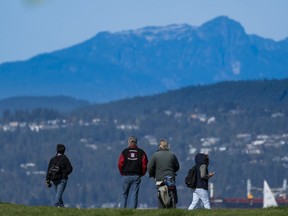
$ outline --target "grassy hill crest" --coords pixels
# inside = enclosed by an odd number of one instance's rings
[[[193,216],[201,216],[209,214],[211,216],[229,215],[240,216],[246,215],[247,216],[281,216],[287,215],[288,207],[282,207],[262,209],[228,209],[221,209],[210,210],[200,209],[192,211],[181,209],[150,209],[144,210],[136,209],[102,209],[98,208],[94,209],[63,208],[48,207],[40,206],[28,206],[12,204],[4,203],[0,203],[0,215],[3,216],[32,216],[36,215],[47,216],[55,215],[68,216],[105,216],[120,216],[124,215],[145,216]]]

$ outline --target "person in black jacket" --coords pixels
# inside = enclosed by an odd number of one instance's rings
[[[128,140],[128,148],[125,148],[121,153],[118,162],[118,168],[120,173],[123,177],[123,188],[121,204],[120,208],[127,208],[125,207],[133,208],[137,208],[138,200],[138,194],[140,186],[141,181],[141,177],[145,175],[147,168],[148,159],[146,154],[143,149],[138,148],[137,143],[137,138],[131,135]],[[130,202],[128,205],[127,202],[129,193],[130,195]]]
[[[197,205],[199,201],[200,200],[201,200],[204,206],[204,208],[209,209],[211,208],[208,193],[208,182],[210,178],[214,176],[214,172],[208,172],[209,158],[207,154],[199,153],[197,153],[195,157],[196,169],[196,175],[197,177],[196,186],[197,187],[192,189],[193,194],[193,198],[188,210],[194,210]]]
[[[65,190],[68,180],[68,175],[72,172],[73,168],[67,156],[65,154],[64,156],[65,150],[65,146],[62,144],[57,144],[57,149],[56,147],[57,152],[56,156],[52,157],[49,163],[46,176],[46,183],[48,187],[51,187],[53,182],[53,184],[55,189],[56,195],[54,206],[59,207],[64,207],[64,203],[62,197],[63,194]]]

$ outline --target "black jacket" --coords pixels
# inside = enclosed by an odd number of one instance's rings
[[[144,176],[147,170],[147,165],[148,159],[146,153],[141,149],[136,146],[134,147],[130,147],[123,150],[119,158],[118,163],[118,168],[122,176],[123,175],[137,175]]]
[[[52,180],[51,178],[51,174],[49,173],[49,169],[58,162],[60,169],[60,174],[58,178],[54,180],[68,179],[68,175],[72,172],[73,168],[67,156],[65,155],[57,155],[53,157],[52,157],[49,163],[46,175],[46,180]]]
[[[197,170],[197,181],[196,188],[201,188],[207,190],[208,190],[208,182],[209,178],[208,171],[209,160],[207,156],[207,155],[201,153],[197,153],[199,154],[196,154],[195,159]],[[201,174],[201,170],[202,172],[202,177]]]

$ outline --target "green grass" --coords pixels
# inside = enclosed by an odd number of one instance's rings
[[[218,216],[223,215],[227,216],[231,215],[242,216],[279,216],[288,216],[288,207],[282,207],[262,209],[214,209],[210,210],[200,209],[192,211],[181,209],[166,209],[162,210],[154,209],[141,210],[129,209],[104,209],[100,208],[90,209],[64,208],[60,208],[39,206],[28,206],[12,204],[0,203],[0,215],[3,216],[56,216],[108,216],[168,216],[189,216],[187,215],[196,216]]]

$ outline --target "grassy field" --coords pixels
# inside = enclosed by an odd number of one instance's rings
[[[227,216],[231,215],[242,216],[272,216],[288,216],[288,207],[282,207],[262,209],[216,209],[208,210],[202,209],[191,211],[180,209],[166,209],[162,210],[154,209],[141,210],[127,209],[103,209],[99,208],[91,209],[64,208],[60,208],[39,206],[27,206],[12,204],[0,203],[0,216],[55,216],[59,215],[64,216],[129,216],[127,215],[136,216],[186,216],[190,215],[197,216],[218,216],[223,215]]]

